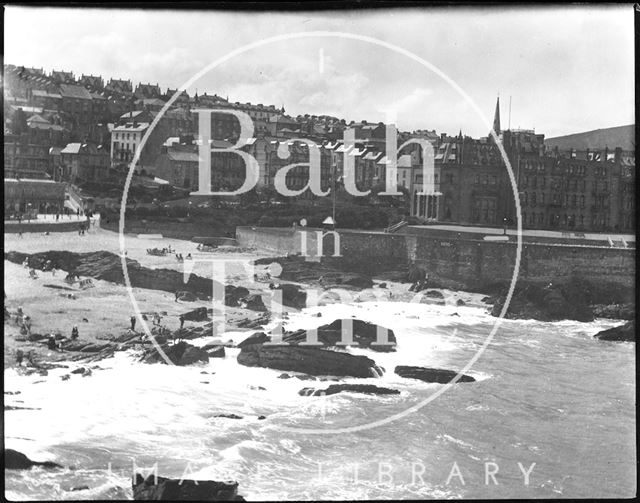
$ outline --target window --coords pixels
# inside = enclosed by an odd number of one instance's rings
[[[534,191],[531,196],[531,204],[534,208],[536,205],[536,194]]]

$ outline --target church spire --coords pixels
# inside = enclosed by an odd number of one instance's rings
[[[501,131],[500,120],[500,110],[499,97],[498,95],[497,99],[495,112],[493,124],[493,131],[494,129],[496,135],[500,135]]]

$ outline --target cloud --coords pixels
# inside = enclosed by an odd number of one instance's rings
[[[442,70],[465,90],[490,119],[499,92],[504,106],[513,95],[513,126],[532,127],[553,136],[632,122],[635,102],[633,5],[609,7],[580,5],[562,7],[404,9],[282,13],[278,12],[184,11],[5,7],[5,63],[61,69],[160,84],[162,88],[178,87],[205,65],[241,46],[272,36],[304,31],[328,30],[360,34],[377,38],[414,52]],[[385,120],[384,110],[395,105],[401,128],[425,128],[454,133],[460,128],[472,135],[486,135],[486,126],[440,78],[406,58],[384,48],[352,40],[317,38],[276,43],[247,53],[223,65],[195,85],[200,92],[218,93],[235,101],[282,105],[291,113],[331,114],[350,120]],[[319,48],[324,50],[324,73],[319,71]]]

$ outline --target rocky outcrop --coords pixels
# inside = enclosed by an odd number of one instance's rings
[[[238,487],[238,482],[224,482],[201,480],[187,480],[173,479],[151,475],[146,478],[137,472],[132,482],[134,500],[194,501],[244,501],[244,497],[237,495]]]
[[[190,365],[196,363],[208,363],[209,359],[207,352],[203,348],[199,348],[182,341],[172,345],[165,344],[160,347],[168,359],[175,365],[181,366]],[[154,346],[147,349],[141,359],[144,363],[167,363],[164,357]]]
[[[252,309],[250,310],[257,311],[266,312],[267,309],[260,294],[250,294],[245,297],[239,299],[239,305],[247,309]]]
[[[210,358],[224,358],[226,355],[224,346],[217,343],[209,343],[201,348],[207,353]]]
[[[533,319],[541,321],[556,321],[568,319],[584,322],[593,321],[594,316],[582,292],[568,284],[562,285],[552,285],[542,286],[535,284],[525,284],[515,290],[505,317],[511,319]],[[507,295],[501,295],[494,304],[491,312],[492,316],[499,316]]]
[[[243,348],[252,345],[261,344],[270,340],[269,336],[263,332],[256,332],[244,340],[237,344],[237,348]]]
[[[4,451],[5,469],[28,469],[35,466],[40,466],[46,468],[62,468],[62,466],[56,463],[47,461],[43,462],[34,461],[30,459],[24,454],[18,451],[11,449],[5,449]]]
[[[342,345],[342,332],[343,326],[348,328],[348,324],[351,323],[350,333],[355,346],[366,348],[376,351],[383,352],[388,352],[395,351],[396,340],[394,332],[390,329],[357,319],[338,319],[329,324],[320,326],[317,330],[318,340],[324,347],[338,347]],[[298,331],[283,333],[283,342],[287,344],[297,345],[307,341],[307,330],[296,330]],[[377,344],[378,328],[387,331],[386,341],[390,344]]]
[[[22,264],[25,258],[29,259],[30,266],[36,269],[44,269],[48,259],[57,268],[83,276],[112,282],[124,285],[124,275],[120,256],[111,252],[103,251],[84,253],[78,253],[66,251],[52,251],[30,254],[12,251],[4,254],[5,259],[15,263]],[[171,269],[153,269],[142,266],[139,262],[126,258],[129,279],[133,287],[166,291],[171,292],[186,292],[193,297],[204,300],[209,299],[212,295],[214,281],[194,274],[190,275],[188,281],[184,283],[184,273]],[[238,306],[239,300],[249,295],[247,288],[230,285],[225,285],[225,304],[229,306]]]
[[[306,307],[307,295],[306,291],[301,288],[300,286],[292,284],[273,284],[269,286],[272,290],[281,291],[282,293],[282,302],[284,306],[292,307],[298,309],[302,309]]]
[[[324,375],[347,376],[363,378],[377,377],[383,374],[383,370],[374,363],[369,357],[311,347],[288,345],[278,345],[250,344],[242,347],[237,359],[238,363],[245,366],[270,368],[278,370],[298,372],[313,375]]]
[[[300,390],[298,394],[302,396],[323,396],[336,394],[342,392],[350,392],[366,394],[383,395],[395,395],[401,393],[397,390],[368,384],[334,384],[336,385],[331,385],[325,389],[307,388]]]
[[[633,320],[635,317],[635,304],[629,303],[622,304],[596,305],[592,306],[593,313],[596,318],[618,319],[623,320]]]
[[[607,341],[631,341],[635,342],[635,321],[631,321],[622,325],[598,332],[594,337],[600,340]]]
[[[197,321],[195,322],[204,321],[208,321],[208,311],[206,307],[199,307],[197,308],[182,314],[182,317],[187,321]]]
[[[320,284],[326,288],[364,289],[373,287],[373,282],[370,276],[356,272],[339,270],[328,262],[307,262],[302,256],[283,257],[258,259],[254,262],[257,265],[264,265],[277,263],[282,267],[282,271],[277,280],[298,282],[308,284]]]
[[[430,383],[438,383],[445,384],[451,381],[458,373],[455,371],[443,369],[430,368],[413,366],[397,366],[394,371],[398,375],[405,378],[415,379]],[[473,377],[463,374],[457,382],[473,382],[476,380]]]

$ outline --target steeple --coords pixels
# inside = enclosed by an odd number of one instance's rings
[[[497,98],[495,113],[494,116],[493,126],[493,130],[494,130],[496,135],[500,135],[501,131],[500,120],[500,114],[499,95]]]

